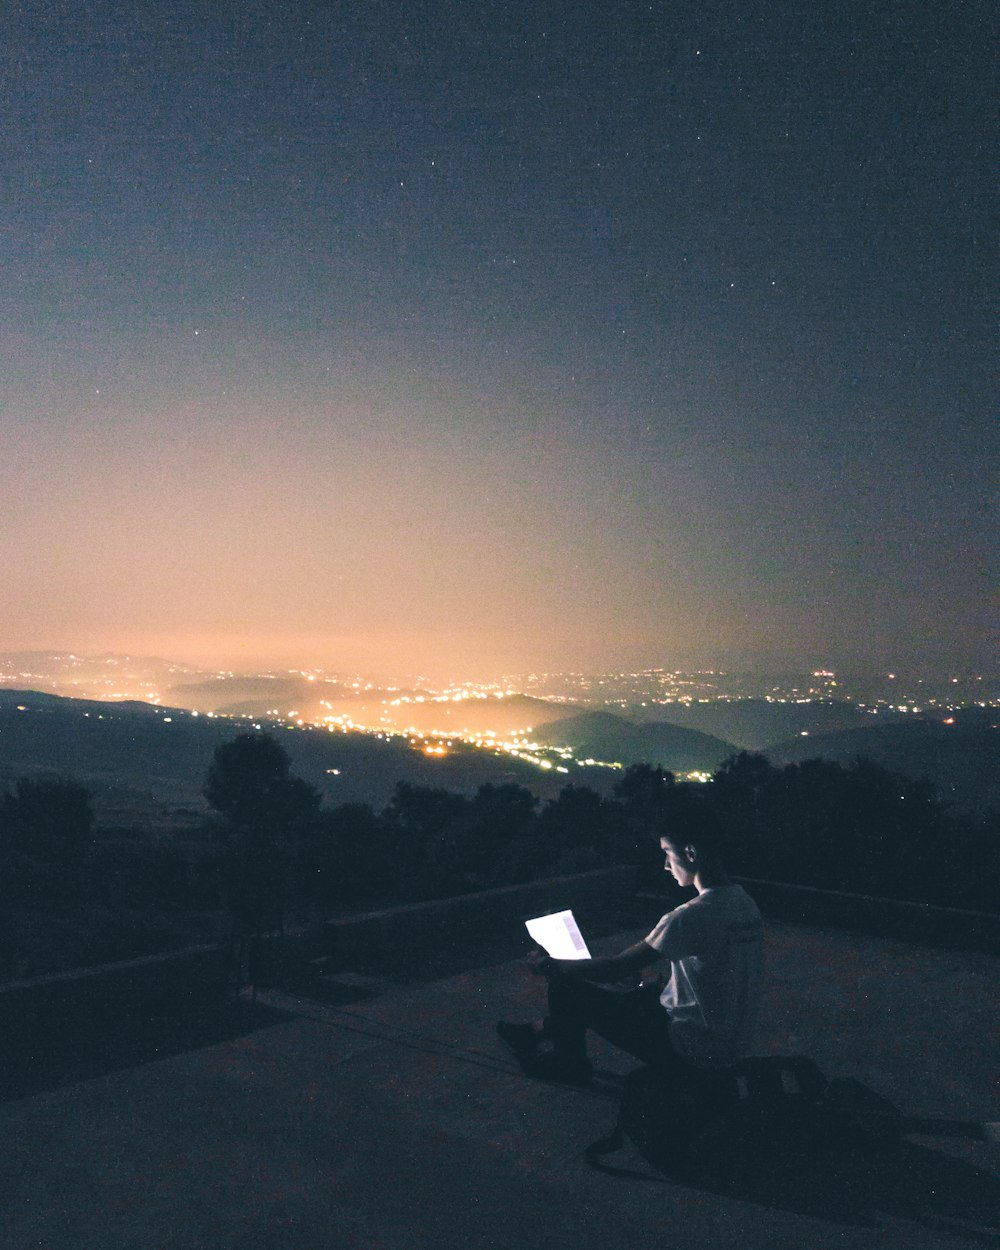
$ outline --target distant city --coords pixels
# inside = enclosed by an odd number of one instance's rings
[[[525,673],[499,676],[495,681],[435,683],[418,676],[409,681],[387,682],[360,675],[304,668],[260,673],[210,672],[162,659],[116,655],[88,656],[67,652],[16,652],[0,654],[0,688],[29,690],[114,704],[137,702],[164,709],[164,723],[172,722],[171,712],[246,720],[256,729],[275,724],[402,740],[431,759],[468,749],[508,755],[544,771],[569,775],[578,767],[619,769],[633,760],[620,747],[621,735],[596,732],[592,713],[623,718],[636,731],[667,723],[753,749],[775,738],[773,725],[796,726],[793,733],[805,739],[814,731],[914,718],[950,725],[961,710],[1000,708],[1000,679],[977,672],[921,673],[889,670],[864,674],[829,668],[781,673],[651,668],[634,671]],[[689,780],[709,780],[710,769],[700,766],[674,770]],[[587,721],[587,733],[560,730]],[[750,710],[761,725],[755,740]]]
[[[823,669],[800,672],[750,672],[715,670],[682,671],[656,668],[633,672],[531,674],[511,680],[510,684],[521,691],[552,700],[561,698],[610,708],[669,707],[673,704],[748,699],[803,703],[814,700],[836,700],[852,702],[872,712],[881,708],[916,713],[935,708],[996,704],[1000,698],[1000,678],[988,678],[982,673],[920,675],[899,671],[859,674]]]

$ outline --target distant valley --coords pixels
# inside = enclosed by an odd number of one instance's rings
[[[327,803],[366,802],[381,808],[399,780],[469,792],[486,782],[516,781],[547,797],[571,782],[608,792],[627,765],[647,762],[683,775],[707,776],[738,750],[761,750],[777,765],[819,756],[850,763],[860,754],[904,774],[930,777],[941,795],[975,811],[999,806],[996,707],[977,705],[915,714],[884,703],[869,708],[841,698],[720,698],[636,703],[609,711],[594,698],[546,698],[493,688],[461,687],[445,692],[314,673],[210,674],[161,660],[28,652],[0,656],[0,785],[26,773],[58,772],[73,776],[93,789],[102,821],[169,825],[202,819],[205,809],[200,788],[216,745],[257,725],[281,736],[297,773],[318,787]]]
[[[0,784],[8,784],[21,775],[57,774],[71,776],[92,790],[101,823],[168,826],[198,821],[208,812],[201,791],[215,747],[252,727],[247,721],[193,715],[188,711],[138,704],[110,704],[21,691],[0,690]],[[279,738],[291,758],[293,771],[320,789],[326,803],[367,802],[378,808],[387,803],[397,782],[443,787],[470,794],[482,784],[514,782],[531,786],[538,794],[555,794],[563,783],[515,759],[473,749],[452,751],[444,758],[430,758],[400,739],[381,740],[371,734],[338,732],[256,722]],[[607,770],[578,770],[602,773],[593,784],[607,783]]]

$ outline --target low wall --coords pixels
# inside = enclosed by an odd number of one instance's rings
[[[629,927],[636,909],[634,868],[616,867],[496,889],[455,897],[384,909],[329,922],[324,927],[330,951],[337,959],[383,959],[400,953],[405,948],[431,949],[447,946],[466,949],[499,942],[501,950],[509,942],[513,953],[526,950],[527,937],[520,922],[533,916],[572,907],[585,933],[598,934],[609,929]]]
[[[8,1053],[43,1052],[53,1041],[64,1045],[72,1034],[107,1028],[116,1021],[139,1016],[177,1015],[219,999],[225,992],[229,957],[223,946],[198,946],[152,956],[0,984],[0,1062]]]
[[[682,898],[664,882],[664,893],[636,896],[634,869],[620,867],[375,911],[331,921],[317,928],[288,936],[305,951],[332,955],[338,964],[396,961],[408,950],[429,967],[428,954],[450,954],[455,966],[471,967],[475,959],[513,958],[526,947],[521,921],[531,916],[572,907],[586,935],[598,936],[648,925]],[[0,985],[0,1062],[5,1052],[44,1049],[47,1040],[77,1030],[104,1029],[127,1017],[183,1014],[222,997],[228,989],[229,957],[225,946],[200,946],[158,955]],[[763,880],[741,879],[767,917],[788,922],[850,929],[936,946],[1000,953],[1000,915],[825,891]]]
[[[585,933],[614,932],[645,925],[651,928],[659,916],[691,896],[665,878],[661,890],[636,895],[634,869],[615,868],[383,910],[327,924],[333,949],[346,956],[391,953],[405,943],[432,948],[448,942],[464,943],[511,935],[518,949],[524,950],[524,939],[516,920],[571,906]],[[1000,915],[819,889],[766,880],[738,877],[767,918],[789,922],[843,928],[935,946],[1000,953]]]
[[[930,945],[1000,954],[1000,914],[941,907],[927,904],[823,890],[773,881],[739,878],[766,916],[788,922],[843,928]]]
[[[498,935],[507,935],[512,943],[510,957],[525,949],[526,937],[518,921],[546,911],[573,907],[590,933],[619,922],[634,895],[634,871],[629,868],[612,868],[457,897],[374,911],[289,933],[284,946],[300,959],[329,953],[345,964],[371,957],[393,960],[403,946],[423,958],[428,950],[449,948],[457,954],[481,951],[483,941],[496,943]],[[206,945],[140,958],[0,984],[0,1068],[5,1054],[43,1053],[55,1041],[65,1045],[68,1035],[113,1027],[116,1021],[161,1015],[179,1016],[222,998],[230,987],[231,961],[225,945]]]

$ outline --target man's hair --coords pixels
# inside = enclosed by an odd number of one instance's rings
[[[658,837],[667,841],[678,850],[691,845],[698,851],[715,859],[722,858],[726,849],[726,822],[720,808],[705,791],[705,787],[696,783],[681,783],[670,788],[665,798],[662,821],[659,826]]]

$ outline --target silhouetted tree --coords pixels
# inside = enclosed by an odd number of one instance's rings
[[[57,848],[81,847],[91,841],[94,821],[91,793],[82,785],[66,778],[33,778],[21,777],[15,783],[14,793],[3,794],[0,817],[9,837],[30,849],[42,851]]]
[[[788,835],[776,812],[776,805],[783,792],[784,783],[781,771],[773,766],[763,755],[743,751],[726,760],[713,776],[712,793],[715,800],[726,813],[729,821],[729,866],[732,871],[753,877],[791,880],[785,845]]]
[[[750,814],[760,810],[762,802],[778,779],[779,771],[762,754],[743,751],[724,761],[713,777],[713,791],[716,798],[732,811]]]
[[[657,875],[662,867],[662,856],[658,843],[658,835],[662,829],[668,800],[675,784],[674,774],[658,766],[640,764],[629,767],[614,787],[613,792],[623,817],[619,824],[620,842],[616,848],[608,848],[610,857],[622,862],[634,862],[638,881],[642,886],[659,881]]]
[[[445,830],[462,816],[468,803],[464,796],[440,788],[398,783],[394,790],[391,801],[382,814],[382,823],[392,862],[392,873],[398,894],[405,898],[417,898],[427,889],[426,863],[429,843],[445,834]]]
[[[622,777],[614,786],[613,793],[621,804],[649,818],[662,811],[666,794],[675,783],[674,773],[659,766],[636,764],[627,768]]]
[[[938,798],[929,780],[909,778],[860,757],[848,766],[820,757],[777,768],[760,755],[741,754],[726,762],[715,775],[713,792],[733,817],[739,833],[732,868],[748,876],[769,877],[823,888],[915,899],[961,906],[975,894],[976,878],[969,868],[990,858],[982,853],[983,844],[966,821],[957,820]]]
[[[315,906],[324,907],[338,902],[364,900],[386,900],[394,896],[396,888],[392,846],[382,821],[368,804],[348,803],[320,813],[310,825],[308,835],[300,849],[298,864],[298,880],[302,896]]]
[[[423,893],[430,895],[461,892],[491,887],[502,882],[501,860],[508,844],[523,842],[533,828],[536,800],[529,790],[515,784],[498,785],[484,784],[426,843],[423,867]]]
[[[296,836],[319,809],[320,795],[311,785],[290,775],[290,762],[286,751],[268,734],[244,734],[216,749],[203,792],[210,805],[224,817],[229,829],[229,907],[239,933],[260,934],[282,928],[290,865]]]
[[[207,776],[204,793],[211,807],[222,814],[234,827],[241,829],[263,827],[288,830],[308,819],[319,808],[320,798],[318,791],[303,780],[291,776],[289,755],[274,738],[264,733],[247,733],[217,747]]]
[[[9,898],[46,899],[78,896],[87,890],[88,860],[93,844],[93,814],[90,792],[80,784],[65,778],[22,778],[15,781],[14,790],[0,795],[0,891]]]
[[[569,784],[562,789],[556,799],[549,801],[538,816],[537,841],[548,853],[551,870],[557,873],[569,873],[591,869],[600,863],[600,855],[597,849],[603,838],[606,827],[612,816],[612,805],[590,788]]]

